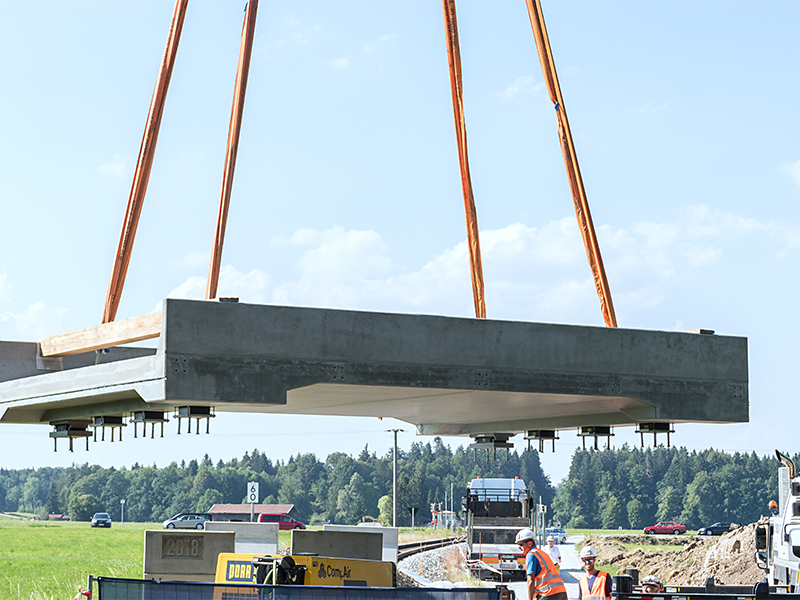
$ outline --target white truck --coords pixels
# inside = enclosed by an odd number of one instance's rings
[[[525,558],[515,543],[515,535],[521,528],[533,528],[532,503],[529,490],[524,481],[518,478],[479,478],[471,480],[462,503],[466,514],[468,554],[467,561],[473,574],[480,578],[504,579],[525,574]]]
[[[784,466],[779,468],[778,477],[779,500],[772,509],[773,515],[768,520],[760,522],[756,528],[756,559],[758,566],[769,573],[769,584],[779,586],[789,586],[789,592],[800,593],[800,478],[797,474],[794,464],[789,457],[776,450],[776,455]]]

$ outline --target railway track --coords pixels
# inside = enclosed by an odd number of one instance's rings
[[[409,557],[419,553],[434,549],[458,544],[466,542],[466,537],[462,535],[460,536],[453,536],[445,538],[440,538],[400,544],[398,546],[398,561]]]

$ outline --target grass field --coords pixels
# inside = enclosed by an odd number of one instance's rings
[[[72,600],[79,586],[86,587],[88,575],[130,578],[141,578],[143,574],[143,558],[144,530],[149,529],[161,529],[161,524],[126,523],[121,528],[117,522],[109,529],[91,528],[88,522],[55,522],[0,518],[0,600]],[[402,528],[400,532],[404,541],[441,536],[441,531],[417,530],[413,537],[409,528]],[[291,541],[291,531],[279,531],[279,548],[289,548]]]
[[[0,600],[70,600],[75,596],[78,586],[85,587],[88,575],[133,578],[141,578],[143,573],[143,553],[144,533],[145,529],[160,529],[160,524],[125,523],[123,528],[117,522],[109,529],[92,529],[87,522],[55,522],[0,518]],[[405,542],[432,537],[439,537],[444,533],[440,530],[418,529],[412,537],[410,528],[400,528],[400,541]],[[569,533],[595,534],[599,533],[622,534],[640,533],[624,531],[570,530]],[[290,547],[291,531],[280,531],[279,536],[279,548]]]
[[[88,575],[141,578],[143,565],[143,530],[161,526],[152,524],[126,524],[121,528],[116,522],[111,529],[90,528],[89,523],[51,522],[37,522],[2,519],[0,523],[0,599],[69,600],[75,596],[79,585],[85,588]]]

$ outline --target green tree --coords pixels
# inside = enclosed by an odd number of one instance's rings
[[[379,515],[378,519],[384,526],[392,526],[393,515],[392,500],[392,496],[388,494],[381,497],[378,502]]]
[[[76,521],[90,521],[93,515],[97,512],[103,512],[103,506],[99,498],[90,494],[75,494],[70,500],[68,508],[68,512],[71,520]]]
[[[206,490],[197,503],[197,511],[204,513],[209,511],[213,505],[223,503],[222,495],[218,490],[212,489]]]
[[[623,506],[616,496],[610,495],[602,505],[601,514],[601,527],[605,529],[614,529],[625,523]]]
[[[631,529],[641,529],[646,526],[649,520],[646,514],[646,506],[637,498],[636,498],[628,502],[627,507],[627,514],[629,523]]]
[[[366,513],[366,505],[364,499],[365,482],[359,473],[354,473],[350,481],[347,486],[340,490],[337,503],[337,520],[342,523],[347,524],[354,524],[359,522]]]
[[[35,476],[29,476],[22,486],[22,492],[19,504],[19,511],[24,512],[38,514],[46,513],[45,506],[49,489],[47,482]]]

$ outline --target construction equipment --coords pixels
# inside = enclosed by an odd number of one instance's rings
[[[528,488],[524,481],[518,478],[477,478],[470,482],[463,503],[466,512],[468,553],[467,562],[473,574],[480,578],[505,578],[515,575],[519,576],[525,574],[525,556],[516,545],[515,536],[520,529],[534,527],[532,501]]]
[[[800,481],[793,461],[787,456],[776,450],[777,457],[784,466],[778,469],[778,480],[779,500],[772,516],[759,522],[755,529],[756,554],[755,558],[757,565],[768,573],[768,581],[773,585],[789,586],[790,591],[796,593],[800,591]]]
[[[277,585],[307,585],[377,587],[391,588],[396,586],[396,565],[392,562],[330,557],[303,554],[287,555],[263,555],[228,553],[221,553],[218,558],[215,583],[251,583]]]

